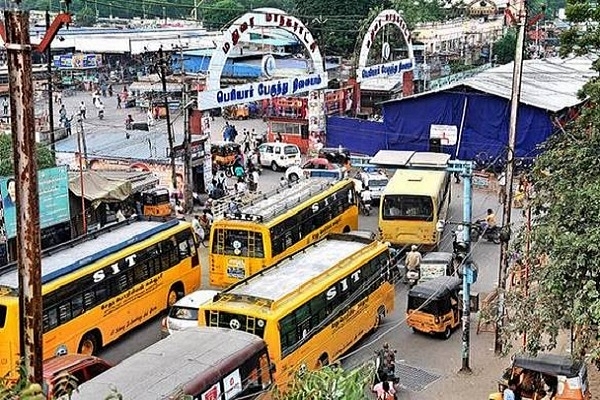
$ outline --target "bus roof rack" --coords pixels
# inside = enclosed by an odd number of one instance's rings
[[[378,166],[392,168],[398,168],[441,169],[446,169],[451,156],[445,153],[425,152],[407,151],[381,150],[370,160],[370,163]]]
[[[335,183],[331,179],[325,178],[309,178],[300,180],[296,183],[291,184],[285,188],[279,188],[271,192],[252,197],[248,200],[241,197],[234,196],[229,200],[234,202],[238,207],[239,212],[232,212],[228,209],[223,212],[223,216],[228,219],[235,220],[261,222],[270,220],[288,211],[295,206],[309,199]]]

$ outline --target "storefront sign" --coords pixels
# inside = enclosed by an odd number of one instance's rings
[[[199,109],[204,110],[261,100],[269,99],[282,96],[290,96],[315,90],[326,88],[328,84],[327,74],[323,72],[291,78],[244,84],[218,90],[206,91],[198,93],[198,105]]]
[[[384,10],[374,19],[369,27],[365,36],[363,39],[359,56],[357,76],[359,80],[363,78],[361,72],[367,68],[368,55],[377,35],[382,28],[387,25],[394,25],[399,29],[406,43],[408,51],[408,59],[410,61],[411,65],[409,69],[413,67],[414,63],[414,54],[410,30],[408,28],[406,23],[400,14],[395,10]],[[400,68],[394,74],[406,71],[406,68]],[[390,73],[382,73],[380,70],[379,75],[383,76],[388,75],[389,77]],[[401,67],[407,60],[402,60],[400,66]],[[370,78],[375,76],[369,76]]]
[[[432,124],[430,127],[430,139],[440,139],[440,143],[443,145],[448,145],[452,146],[456,145],[458,137],[458,130],[456,125],[438,125]]]
[[[405,59],[377,65],[357,69],[357,81],[360,82],[370,79],[377,78],[389,77],[400,74],[413,68],[413,60],[409,59]]]
[[[102,56],[95,54],[83,54],[71,54],[55,55],[53,58],[53,67],[60,69],[77,69],[96,68],[102,66]]]
[[[210,93],[205,96],[205,102],[199,101],[199,109],[203,110],[230,105],[241,104],[247,101],[265,99],[271,97],[287,95],[282,91],[278,92],[270,86],[262,89],[263,95],[259,95],[258,84],[243,85],[235,88],[241,92],[239,97],[237,92],[231,95],[231,89],[221,89],[220,82],[223,69],[230,51],[239,44],[242,35],[250,29],[278,28],[293,34],[305,47],[312,60],[312,67],[315,75],[319,76],[326,86],[327,82],[322,55],[316,41],[310,32],[300,20],[277,9],[268,9],[268,12],[260,11],[246,13],[235,21],[231,25],[222,35],[219,43],[212,53],[208,69],[208,76],[206,80],[205,92],[199,92],[199,98],[205,93]],[[293,84],[290,80],[288,95],[301,92],[292,90]],[[246,95],[246,90],[250,91],[250,86],[254,86],[252,95]],[[312,83],[305,91],[317,89]],[[217,96],[220,91],[221,102],[217,102]]]
[[[40,170],[38,174],[39,208],[40,220],[40,228],[46,228],[70,220],[68,175],[66,167],[56,167]],[[5,232],[7,238],[11,238],[16,236],[16,183],[14,178],[0,178],[0,195],[2,199],[4,223],[4,227],[0,227],[0,234],[4,235]]]

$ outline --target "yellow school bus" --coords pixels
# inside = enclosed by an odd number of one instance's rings
[[[302,366],[313,369],[336,360],[365,335],[379,326],[380,322],[394,307],[394,289],[388,244],[353,234],[332,234],[257,274],[236,283],[216,296],[213,302],[202,305],[199,312],[199,325],[204,326],[224,327],[253,333],[267,341],[272,362],[276,367],[276,384],[284,388],[297,369]]]
[[[330,233],[349,232],[358,228],[358,216],[357,197],[352,180],[333,181],[327,178],[310,178],[269,194],[249,205],[242,207],[239,211],[225,214],[225,218],[214,222],[211,229],[211,238],[209,258],[209,278],[212,286],[225,287],[268,267]]]
[[[109,226],[102,230],[45,251],[42,258],[43,344],[43,356],[44,360],[56,355],[75,352],[87,354],[96,354],[100,348],[163,311],[184,295],[197,289],[200,284],[201,268],[193,232],[189,223],[176,220],[162,222],[146,221],[127,221]],[[11,378],[15,378],[19,354],[19,321],[18,276],[15,264],[0,268],[0,369],[0,377],[11,372]]]
[[[441,238],[441,233],[437,231],[436,224],[441,220],[445,220],[448,211],[450,200],[450,174],[443,170],[409,169],[399,169],[395,173],[384,190],[379,211],[379,229],[382,241],[386,241],[397,247],[403,247],[415,244],[420,246],[422,250],[428,251],[437,249]]]

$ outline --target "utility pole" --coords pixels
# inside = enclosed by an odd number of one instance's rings
[[[42,384],[42,362],[43,356],[42,325],[41,261],[40,238],[40,219],[38,203],[38,185],[34,111],[31,55],[32,51],[29,34],[29,13],[21,10],[4,11],[7,59],[9,79],[11,120],[11,128],[13,140],[14,166],[16,181],[17,258],[19,279],[20,341],[20,354],[24,361],[24,366],[31,382]]]
[[[159,59],[161,75],[163,98],[165,106],[165,113],[167,128],[170,161],[171,167],[171,174],[172,186],[174,190],[177,190],[176,169],[175,163],[174,144],[174,140],[171,123],[170,116],[170,112],[168,100],[168,95],[166,81],[166,62],[162,46],[159,49]]]
[[[503,210],[502,227],[510,233],[511,217],[513,194],[514,165],[516,141],[516,136],[518,111],[520,100],[524,42],[527,23],[527,15],[526,2],[524,0],[522,4],[522,8],[519,12],[518,24],[519,26],[516,45],[516,50],[513,73],[510,116],[509,124],[508,143],[506,174],[506,190],[503,201]],[[508,241],[503,240],[501,246],[500,263],[498,273],[498,312],[496,320],[494,344],[494,350],[497,355],[501,354],[503,350],[503,345],[501,337],[504,320],[504,306],[506,282],[506,275],[509,264]]]
[[[187,209],[191,211],[193,208],[193,185],[194,187],[192,168],[192,161],[191,146],[192,138],[191,131],[189,127],[189,111],[190,113],[189,104],[190,98],[189,93],[190,89],[188,84],[184,83],[183,99],[184,127],[184,160],[185,182],[186,187],[185,188],[184,199]]]
[[[52,82],[53,78],[52,73],[52,57],[51,46],[48,46],[46,51],[48,80],[47,79],[48,91],[48,117],[50,133],[50,144],[53,155],[55,151],[55,137],[54,126],[53,103],[53,89]],[[46,20],[46,30],[48,31],[50,27],[50,14],[48,9],[45,16]]]
[[[87,148],[84,129],[83,120],[82,116],[80,115],[78,119],[78,123],[77,132],[81,139],[81,143],[83,147],[83,159],[84,165],[87,169],[87,163],[88,157]],[[81,154],[81,148],[80,150],[80,156]],[[79,141],[79,137],[78,135],[78,139]]]

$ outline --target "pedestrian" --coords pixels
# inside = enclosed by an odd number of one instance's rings
[[[121,102],[122,104],[122,101],[120,95],[117,95],[116,100],[117,98],[117,109],[121,109],[122,107]]]
[[[288,187],[289,184],[285,176],[281,176],[279,183],[279,185],[281,188],[285,188]]]
[[[148,107],[147,114],[147,122],[148,126],[153,126],[154,124],[154,117],[151,109],[149,108]]]
[[[200,242],[204,240],[204,230],[200,222],[200,218],[199,215],[195,215],[193,219],[192,220],[192,227],[195,234],[197,238]]]
[[[72,116],[69,118],[66,117],[66,114],[65,117],[63,120],[63,125],[65,129],[65,134],[66,132],[67,136],[71,136],[72,134],[71,122],[74,116]]]
[[[508,387],[504,390],[503,395],[503,400],[516,400],[516,392],[518,383],[518,379],[514,377],[510,379],[508,383]]]
[[[56,97],[57,103],[62,105],[63,104],[62,101],[62,93],[60,90],[58,93],[57,91]]]
[[[129,114],[126,119],[125,122],[125,128],[126,130],[130,130],[133,129],[133,125],[134,121],[131,114]]]
[[[86,119],[86,106],[84,102],[85,101],[81,101],[79,109],[80,111],[80,115],[82,119]]]
[[[245,174],[245,172],[244,167],[240,164],[236,164],[236,165],[234,168],[234,174],[236,178],[244,178]]]
[[[93,105],[96,106],[97,106],[97,102],[99,101],[100,97],[99,93],[97,92],[99,91],[95,91],[93,94]]]
[[[374,386],[372,390],[377,394],[377,400],[392,400],[396,399],[396,392],[392,384],[386,380],[381,382],[380,382]]]
[[[234,142],[236,141],[236,136],[237,138],[238,134],[237,130],[233,124],[231,127],[231,141]]]
[[[243,177],[239,177],[235,185],[235,192],[238,194],[242,194],[246,192],[248,188],[248,187]]]
[[[225,141],[229,141],[229,125],[228,121],[226,121],[222,131],[223,140]]]
[[[243,134],[244,153],[246,153],[250,152],[251,148],[251,141],[250,132],[245,128],[244,127]]]
[[[252,143],[251,144],[253,149],[255,149],[260,145],[258,136],[254,128],[252,128],[250,135]]]
[[[66,116],[67,112],[64,104],[61,104],[59,111],[60,120],[62,120],[66,118]]]
[[[499,203],[502,204],[504,203],[504,199],[506,198],[506,173],[503,171],[498,177],[497,181],[498,181],[499,190],[498,194],[499,198]]]
[[[113,88],[111,83],[108,87],[108,93],[109,97],[112,97],[113,95]]]
[[[4,97],[2,101],[3,113],[4,115],[8,115],[9,109],[9,105],[8,101],[6,97]]]
[[[254,183],[254,187],[255,191],[258,191],[259,177],[259,173],[257,168],[254,168],[252,171],[251,176],[252,174],[252,180]]]
[[[280,143],[284,141],[283,140],[282,136],[280,132],[277,132],[276,137],[276,142]]]

